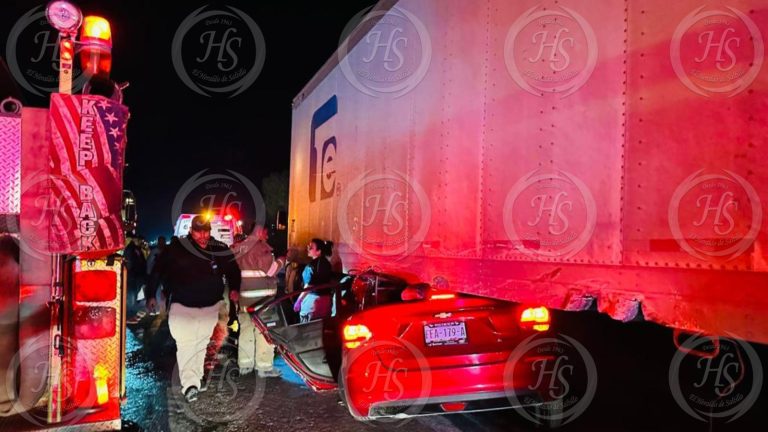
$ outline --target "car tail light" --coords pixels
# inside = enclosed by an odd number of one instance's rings
[[[520,322],[524,327],[529,327],[536,331],[541,331],[541,332],[549,330],[551,321],[550,318],[550,311],[545,307],[537,307],[535,308],[528,308],[523,311],[521,315]]]
[[[364,342],[368,341],[372,336],[372,334],[366,325],[361,325],[347,324],[343,330],[343,337],[345,346],[350,349],[356,348]]]

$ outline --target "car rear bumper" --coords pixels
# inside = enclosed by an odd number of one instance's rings
[[[461,412],[487,411],[537,405],[541,403],[537,393],[529,388],[534,377],[522,371],[515,371],[513,383],[510,376],[505,377],[507,371],[507,362],[496,362],[489,364],[427,370],[428,371],[384,368],[382,364],[368,363],[363,367],[346,370],[344,387],[345,397],[353,415],[360,418],[405,417]]]
[[[405,418],[421,416],[438,415],[452,413],[465,413],[500,410],[529,406],[541,405],[541,401],[536,393],[525,390],[517,393],[517,399],[511,398],[509,392],[489,392],[436,397],[424,399],[403,400],[377,403],[371,405],[368,414],[369,419],[396,418]],[[529,393],[528,398],[521,395]]]

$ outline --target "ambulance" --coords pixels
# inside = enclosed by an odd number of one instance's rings
[[[199,214],[211,223],[211,236],[216,239],[230,246],[235,242],[235,236],[239,234],[243,233],[243,222],[230,214],[226,214],[222,215],[209,212]],[[180,237],[184,237],[188,235],[193,218],[198,214],[181,214],[178,218],[174,230],[174,236]]]

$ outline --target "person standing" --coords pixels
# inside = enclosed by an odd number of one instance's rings
[[[148,274],[151,274],[153,268],[159,254],[161,254],[165,249],[167,245],[166,238],[163,236],[159,236],[157,240],[157,245],[153,248],[151,248],[149,255],[147,259],[147,268]]]
[[[333,270],[329,259],[332,255],[333,247],[333,242],[322,240],[314,237],[307,246],[307,252],[312,261],[306,265],[302,273],[302,277],[305,291],[300,294],[294,305],[294,311],[299,312],[300,320],[301,323],[306,323],[313,320],[325,318],[330,316],[332,311],[332,299],[330,294],[320,291],[306,290],[308,288],[329,283],[333,277]]]
[[[274,346],[268,343],[260,331],[255,327],[252,316],[245,310],[263,298],[275,296],[277,292],[277,280],[275,276],[283,265],[285,259],[275,259],[272,248],[268,243],[268,229],[258,225],[253,231],[252,235],[233,244],[232,248],[241,271],[242,279],[240,307],[238,311],[239,332],[238,345],[238,365],[241,375],[251,373],[255,368],[260,378],[280,377],[280,371],[274,368]]]
[[[159,257],[153,268],[148,287],[148,308],[153,312],[157,306],[155,296],[160,282],[166,287],[170,295],[170,306],[168,322],[171,334],[177,345],[177,359],[182,390],[187,401],[191,402],[197,399],[203,381],[206,349],[218,319],[218,313],[222,303],[225,289],[225,277],[229,290],[229,299],[234,302],[238,302],[241,279],[240,270],[230,250],[224,244],[212,240],[210,234],[211,224],[201,216],[196,216],[192,222],[188,236],[169,246]]]
[[[151,248],[150,252],[147,259],[147,277],[149,278],[151,274],[158,257],[165,249],[167,245],[166,238],[163,236],[159,236],[155,247]],[[165,288],[161,285],[159,290],[162,294],[162,298],[166,299],[166,304],[167,302],[168,294]],[[167,304],[163,309],[163,311],[167,311]]]
[[[126,322],[129,324],[137,324],[145,314],[141,309],[138,299],[138,295],[141,288],[146,283],[147,269],[147,265],[145,257],[141,249],[140,242],[140,238],[136,237],[128,238],[128,243],[123,251],[124,260],[127,270],[127,310],[128,318]]]

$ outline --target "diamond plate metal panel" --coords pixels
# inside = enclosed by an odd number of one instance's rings
[[[122,265],[118,258],[112,263],[104,259],[87,261],[79,259],[74,262],[74,273],[97,271],[107,271],[116,273],[115,286],[98,286],[103,290],[114,290],[116,296],[110,301],[95,302],[77,301],[76,292],[77,286],[72,287],[69,316],[65,320],[64,340],[68,341],[66,359],[61,373],[63,394],[62,405],[62,420],[84,425],[96,421],[120,419],[120,404],[121,382],[123,378],[122,365],[122,328],[123,324]],[[102,308],[114,309],[115,317],[115,331],[112,336],[94,339],[78,338],[73,313],[78,308],[95,311]],[[97,375],[102,376],[109,399],[102,405],[97,402]],[[87,406],[99,407],[91,415],[81,416],[80,411]],[[98,314],[93,314],[91,319],[98,320]]]
[[[21,157],[21,117],[17,115],[8,115],[0,114],[0,214],[18,214],[20,211],[20,179]]]

